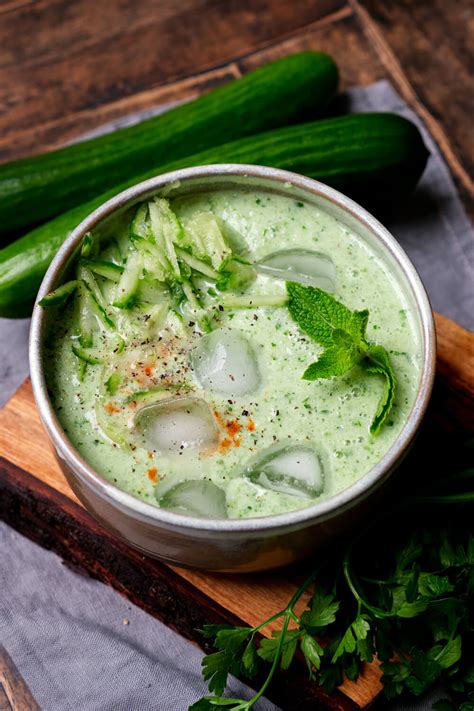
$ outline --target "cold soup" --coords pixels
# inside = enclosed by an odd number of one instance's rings
[[[407,297],[378,254],[357,234],[318,206],[275,193],[241,188],[218,190],[174,198],[152,197],[85,237],[68,281],[40,302],[51,311],[44,357],[49,394],[62,427],[78,452],[99,474],[133,496],[184,515],[214,518],[266,516],[304,507],[338,493],[361,478],[390,448],[403,426],[414,403],[420,376],[420,345]]]

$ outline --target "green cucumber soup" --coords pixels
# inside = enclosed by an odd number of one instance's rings
[[[189,515],[212,518],[239,518],[271,515],[302,508],[337,494],[357,481],[381,459],[397,438],[414,404],[420,378],[420,341],[408,298],[379,255],[351,229],[315,205],[272,192],[243,188],[207,191],[175,198],[151,197],[84,238],[81,251],[70,270],[72,278],[40,302],[50,311],[44,361],[50,399],[65,432],[80,455],[102,476],[121,489],[156,506]]]

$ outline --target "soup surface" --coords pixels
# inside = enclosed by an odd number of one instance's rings
[[[402,428],[413,405],[420,377],[419,340],[406,298],[380,258],[342,223],[313,205],[268,192],[222,190],[169,200],[152,199],[99,234],[86,237],[74,277],[62,293],[53,293],[45,306],[58,306],[51,313],[45,357],[46,375],[51,398],[62,426],[77,450],[101,475],[129,493],[154,504],[189,515],[235,518],[270,515],[302,507],[335,494],[357,481],[386,453]],[[306,369],[320,357],[324,348],[294,316],[288,306],[287,282],[297,282],[302,296],[310,291],[355,311],[369,310],[365,341],[385,347],[396,382],[393,406],[380,427],[369,429],[389,383],[383,373],[363,367],[363,355],[356,355],[355,364],[340,375],[303,379]],[[348,336],[331,324],[330,338],[344,347]]]

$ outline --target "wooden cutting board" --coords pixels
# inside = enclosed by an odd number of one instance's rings
[[[304,563],[296,567],[266,574],[238,575],[209,574],[171,567],[150,559],[135,551],[104,529],[86,512],[69,487],[55,460],[40,421],[28,379],[0,413],[0,517],[29,538],[55,551],[73,566],[114,587],[129,599],[185,636],[206,647],[197,630],[205,622],[225,622],[254,625],[284,607],[299,581],[307,574],[311,562]],[[437,316],[438,346],[438,376],[427,425],[448,441],[450,436],[462,429],[474,434],[474,335],[441,316]],[[377,663],[365,666],[364,672],[356,684],[347,680],[331,698],[315,685],[309,683],[303,664],[287,673],[280,673],[269,694],[285,709],[311,709],[318,708],[348,710],[368,707],[381,693],[380,675]]]

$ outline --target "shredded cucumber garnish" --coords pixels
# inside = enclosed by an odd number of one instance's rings
[[[82,360],[89,364],[96,365],[104,363],[104,358],[100,350],[91,348],[85,348],[78,346],[73,345],[72,348],[73,353],[81,360]]]
[[[116,290],[116,297],[113,304],[116,308],[125,309],[131,308],[134,303],[140,279],[143,273],[143,260],[142,255],[138,252],[132,252],[128,258],[125,268],[117,285]]]
[[[68,282],[67,282],[45,296],[39,303],[43,307],[47,308],[61,306],[65,304],[68,299],[77,289],[79,285],[79,280],[73,280]]]
[[[149,205],[149,212],[150,216],[152,233],[155,241],[163,250],[167,258],[172,275],[179,282],[181,274],[175,250],[175,243],[179,243],[182,228],[175,214],[171,210],[167,200],[155,198]]]
[[[105,278],[114,282],[118,282],[124,270],[122,266],[109,261],[96,259],[89,259],[85,258],[80,260],[81,265],[85,267],[95,274]]]
[[[77,339],[72,347],[78,362],[80,377],[84,377],[87,367],[107,363],[112,355],[118,353],[135,340],[155,337],[164,329],[178,338],[186,339],[195,327],[204,333],[212,330],[219,321],[219,313],[224,310],[280,307],[286,303],[287,294],[245,294],[246,289],[257,279],[253,265],[243,259],[234,239],[227,238],[231,230],[212,212],[202,211],[181,223],[166,199],[156,197],[139,204],[130,222],[128,234],[116,237],[111,234],[104,245],[90,234],[85,235],[73,278],[40,301],[43,307],[63,306],[70,297],[74,297]],[[120,384],[118,374],[112,373],[104,387],[104,397],[114,395]],[[117,442],[117,434],[112,432],[110,414],[100,411],[99,418],[112,439]]]
[[[195,257],[184,249],[176,248],[176,253],[180,260],[188,265],[192,269],[206,276],[212,280],[216,281],[220,278],[219,272],[213,269],[207,264],[203,261]]]
[[[219,303],[225,310],[240,309],[273,308],[286,306],[288,299],[287,295],[283,293],[283,294],[272,295],[258,294],[246,295],[224,294],[219,298]]]

